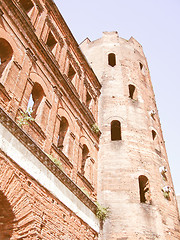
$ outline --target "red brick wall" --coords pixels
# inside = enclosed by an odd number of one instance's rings
[[[74,240],[97,239],[97,233],[93,230],[57,199],[41,186],[14,163],[1,153],[0,156],[0,225],[0,239],[4,240],[5,234],[10,236],[13,239],[48,239],[57,239]]]
[[[81,187],[85,188],[92,198],[96,198],[97,173],[96,175],[97,163],[98,146],[99,137],[91,130],[92,126],[97,120],[97,110],[100,85],[94,74],[87,63],[71,33],[54,4],[50,1],[46,1],[32,0],[34,6],[28,14],[24,11],[22,4],[14,0],[11,1],[7,0],[1,4],[2,10],[0,14],[0,34],[1,38],[5,39],[12,49],[13,53],[12,57],[0,77],[0,105],[17,123],[22,111],[26,112],[28,103],[33,87],[36,83],[40,84],[44,92],[42,100],[38,107],[36,116],[34,121],[22,127],[32,138],[46,153],[51,155],[59,161],[67,175],[76,183]],[[87,146],[90,151],[90,156],[92,160],[91,165],[88,170],[91,172],[91,178],[86,178],[87,174],[82,176],[79,173],[82,161],[81,156],[81,150],[82,139],[85,139]],[[69,127],[67,134],[66,144],[63,149],[58,149],[57,144],[61,117],[65,117],[68,121]],[[46,45],[49,32],[51,32],[56,42],[56,46],[52,50]],[[94,104],[91,111],[85,104],[87,89],[91,96]],[[71,81],[68,77],[68,73],[70,64],[75,72],[75,78]],[[0,71],[2,67],[0,64]]]

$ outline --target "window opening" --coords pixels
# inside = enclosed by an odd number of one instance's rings
[[[51,51],[53,51],[53,50],[55,47],[57,42],[54,37],[52,33],[50,32],[52,31],[50,31],[48,36],[46,44]]]
[[[31,10],[34,6],[32,1],[30,0],[19,0],[19,2],[27,14],[30,13]]]
[[[140,61],[139,66],[140,64],[140,70],[144,69],[143,68],[143,65]]]
[[[121,123],[117,120],[115,120],[111,122],[111,140],[114,141],[118,140],[122,140],[121,135]]]
[[[86,160],[89,156],[89,151],[88,147],[84,144],[82,150],[82,161],[81,168],[81,172],[84,176],[85,171],[84,171]]]
[[[89,108],[91,104],[92,98],[87,90],[86,95],[86,106]]]
[[[31,114],[33,118],[35,118],[37,114],[37,110],[43,98],[44,94],[44,92],[40,84],[36,82],[33,87],[31,94],[29,98],[27,109],[27,111],[32,110],[32,114]]]
[[[140,202],[143,203],[151,204],[150,188],[148,178],[146,176],[142,175],[140,176],[139,177],[139,186],[140,198]]]
[[[61,149],[62,150],[64,146],[64,144],[63,146],[64,142],[69,126],[67,119],[65,117],[61,117],[60,126],[58,138],[57,147]]]
[[[152,137],[154,141],[155,139],[157,134],[156,133],[153,129],[152,132]]]
[[[108,56],[108,64],[113,67],[116,65],[116,55],[114,53],[110,53]]]
[[[2,74],[8,64],[12,58],[13,54],[13,51],[11,46],[10,45],[5,39],[1,38],[0,39],[0,78]]]
[[[68,78],[72,81],[72,80],[74,77],[76,73],[71,64],[69,64]]]
[[[131,84],[127,87],[129,87],[129,97],[132,99],[134,99],[135,95],[135,91],[136,89],[134,85]]]

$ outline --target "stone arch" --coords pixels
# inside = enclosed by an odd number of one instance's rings
[[[7,240],[11,239],[12,235],[13,235],[14,225],[15,214],[14,213],[11,205],[4,193],[1,190],[0,193],[0,239],[3,240]]]

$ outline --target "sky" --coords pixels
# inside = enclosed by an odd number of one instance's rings
[[[141,44],[148,62],[152,82],[154,90],[159,114],[164,138],[176,194],[180,195],[180,158],[179,153],[180,147],[180,143],[179,139],[180,135],[180,73],[180,13],[180,0],[93,0],[89,1],[85,0],[54,0],[72,33],[79,44],[87,37],[92,41],[102,37],[102,32],[107,31],[117,31],[119,36],[128,40],[132,36]]]

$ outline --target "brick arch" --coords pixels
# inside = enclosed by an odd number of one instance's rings
[[[124,121],[125,120],[121,117],[116,115],[112,116],[111,116],[105,120],[105,125],[108,124],[110,124],[113,120],[117,120],[121,122],[121,125]]]
[[[19,47],[18,47],[16,42],[14,40],[9,33],[2,28],[0,28],[0,37],[4,39],[9,43],[13,50],[13,55],[12,59],[18,62],[21,62],[22,58],[21,54],[19,54]]]
[[[49,89],[42,77],[37,73],[35,72],[31,72],[30,75],[31,80],[35,83],[36,82],[40,84],[43,89],[44,92],[47,99],[50,101],[50,96]]]
[[[65,109],[62,107],[61,106],[58,110],[58,115],[61,117],[65,117],[67,120],[69,125],[69,129],[72,130],[76,127],[74,125],[75,121],[74,120],[74,123],[72,118],[73,117],[71,117],[69,112]]]
[[[92,162],[93,156],[93,147],[85,136],[81,136],[80,139],[80,146],[81,146],[80,150],[79,159],[78,168],[82,175],[88,180],[90,184],[93,184],[94,182],[94,168],[93,166],[94,162]],[[84,153],[83,155],[83,151],[85,151]]]
[[[83,136],[81,136],[79,141],[81,145],[81,146],[85,144],[88,148],[91,155],[92,155],[93,151],[93,149],[94,145],[93,147],[91,143],[87,138],[87,136],[86,138],[83,134]]]

